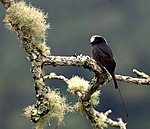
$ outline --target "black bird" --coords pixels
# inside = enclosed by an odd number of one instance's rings
[[[90,42],[92,45],[92,56],[95,61],[96,61],[99,66],[103,68],[104,67],[106,68],[112,77],[113,80],[115,85],[115,88],[118,89],[120,97],[121,97],[121,99],[126,115],[128,118],[128,113],[125,106],[123,98],[121,94],[121,92],[118,86],[117,82],[115,78],[115,71],[116,63],[113,57],[112,51],[111,51],[110,47],[109,47],[107,42],[105,38],[101,36],[97,35],[95,35],[90,38]]]
[[[115,87],[117,90],[118,86],[117,82],[115,78],[115,73],[114,73],[115,71],[116,63],[113,57],[112,51],[111,51],[110,47],[109,47],[107,42],[105,38],[101,36],[97,35],[95,35],[91,37],[90,42],[92,45],[92,56],[93,58],[97,63],[100,67],[105,67],[108,71],[112,77],[113,81],[114,80]]]

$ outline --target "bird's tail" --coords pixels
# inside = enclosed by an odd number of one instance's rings
[[[128,117],[128,113],[123,99],[120,89],[118,86],[117,82],[115,78],[115,74],[113,72],[112,77],[112,78],[114,82],[115,88],[118,89],[120,97],[121,97],[121,99],[123,106],[125,112],[127,117]]]
[[[112,75],[112,78],[114,82],[115,88],[118,89],[118,86],[117,82],[115,78],[115,74],[114,73],[110,75]]]

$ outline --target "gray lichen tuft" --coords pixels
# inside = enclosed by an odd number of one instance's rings
[[[46,22],[47,14],[44,14],[41,10],[36,8],[31,5],[27,5],[25,2],[21,1],[22,2],[12,3],[12,4],[6,11],[7,14],[6,15],[4,21],[6,25],[6,27],[17,32],[18,37],[26,51],[31,52],[37,53],[38,54],[41,52],[44,56],[50,55],[50,48],[46,46],[45,42],[47,35],[46,37],[47,32],[46,34],[47,28],[48,30],[50,26]]]
[[[100,90],[98,90],[92,94],[89,101],[92,105],[97,106],[100,102]]]
[[[89,81],[84,80],[84,79],[77,76],[75,76],[71,78],[68,82],[68,91],[69,91],[74,94],[78,91],[82,93],[86,92],[88,89],[90,85],[89,86]]]
[[[35,105],[29,106],[24,109],[24,115],[28,118],[33,122],[36,123],[36,129],[42,129],[46,126],[49,121],[50,123],[50,119],[55,118],[58,120],[58,125],[62,123],[63,123],[64,117],[67,111],[68,112],[72,112],[73,110],[73,108],[66,102],[66,98],[60,96],[60,92],[59,92],[55,90],[50,90],[50,88],[47,94],[46,93],[45,100],[44,98],[41,104],[41,102],[37,102]]]
[[[86,80],[83,78],[76,76],[73,77],[69,80],[68,80],[67,84],[68,82],[68,91],[74,94],[77,92],[79,92],[83,94],[85,94],[88,90],[90,87],[90,82]],[[99,104],[99,102],[100,90],[98,90],[92,94],[89,101],[91,104],[95,106]],[[78,107],[77,105],[76,107]]]
[[[49,27],[49,24],[46,24],[46,21],[47,15],[44,14],[41,10],[36,8],[31,5],[26,5],[26,3],[22,1],[21,2],[15,3],[12,4],[7,10],[7,14],[4,21],[13,25],[19,25],[20,30],[23,26],[24,33],[26,33],[26,35],[32,36],[44,39],[46,35],[46,31]]]

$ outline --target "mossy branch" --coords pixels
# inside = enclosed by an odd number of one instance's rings
[[[47,24],[45,19],[47,16],[40,10],[30,5],[28,5],[24,2],[10,2],[10,6],[9,7],[5,6],[6,8],[6,16],[4,20],[8,28],[16,32],[18,38],[21,43],[22,48],[23,47],[27,54],[28,58],[31,62],[32,67],[31,69],[33,76],[36,95],[37,100],[36,103],[24,109],[24,113],[26,117],[30,118],[32,122],[36,123],[36,129],[43,129],[49,121],[49,119],[54,118],[58,119],[58,124],[62,123],[66,112],[72,112],[73,108],[67,103],[66,98],[61,96],[59,92],[60,91],[53,90],[45,84],[43,77],[44,76],[43,67],[43,62],[45,62],[46,58],[44,57],[50,56],[50,48],[45,44],[46,36],[46,31],[49,27],[49,24]],[[5,4],[5,2],[2,3]]]
[[[91,57],[82,55],[74,56],[55,56],[51,55],[49,47],[45,43],[47,35],[47,30],[50,26],[46,21],[47,15],[40,10],[30,5],[28,5],[24,2],[19,2],[17,3],[11,0],[1,0],[1,3],[5,6],[6,10],[6,16],[4,21],[8,28],[16,32],[18,38],[21,43],[21,45],[27,53],[27,56],[31,63],[32,67],[31,72],[32,70],[37,101],[32,105],[24,109],[25,113],[24,113],[26,117],[30,118],[31,121],[37,124],[36,127],[38,129],[43,129],[46,125],[50,118],[58,118],[58,124],[64,121],[63,120],[66,112],[73,112],[73,107],[68,104],[65,97],[62,97],[59,92],[60,91],[53,90],[45,84],[45,79],[58,79],[64,81],[68,86],[68,91],[78,96],[79,100],[76,106],[78,110],[86,113],[94,129],[102,129],[108,126],[108,125],[121,128],[119,129],[126,129],[126,125],[121,118],[115,121],[111,120],[108,116],[111,112],[111,111],[104,113],[96,111],[93,106],[99,104],[99,99],[100,91],[97,89],[101,86],[106,82],[111,79],[105,68],[100,68],[96,63]],[[94,73],[94,77],[91,81],[87,81],[81,77],[75,76],[70,79],[67,78],[62,75],[57,75],[54,73],[50,73],[49,75],[45,75],[43,71],[44,66],[48,65],[57,66],[75,66],[84,68],[88,69]],[[150,84],[149,76],[141,72],[134,70],[135,73],[142,78],[135,78],[128,76],[116,75],[116,79],[121,81],[130,82],[138,84]]]

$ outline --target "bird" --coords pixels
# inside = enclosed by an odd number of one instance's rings
[[[117,82],[115,78],[115,71],[116,63],[113,57],[113,55],[112,51],[108,45],[107,41],[103,36],[95,35],[90,38],[90,42],[92,45],[92,51],[91,49],[93,59],[96,61],[99,66],[103,68],[104,67],[106,68],[112,77],[116,90],[118,87],[118,86]]]
[[[115,89],[118,89],[120,97],[121,97],[121,99],[123,106],[125,112],[127,117],[128,117],[128,113],[123,99],[121,92],[119,88],[115,77],[115,73],[116,63],[114,59],[112,51],[108,45],[108,43],[106,39],[102,36],[97,35],[93,35],[90,39],[90,43],[92,46],[91,52],[92,54],[93,59],[94,59],[101,68],[105,67],[108,71],[112,77],[113,81],[114,81]]]

